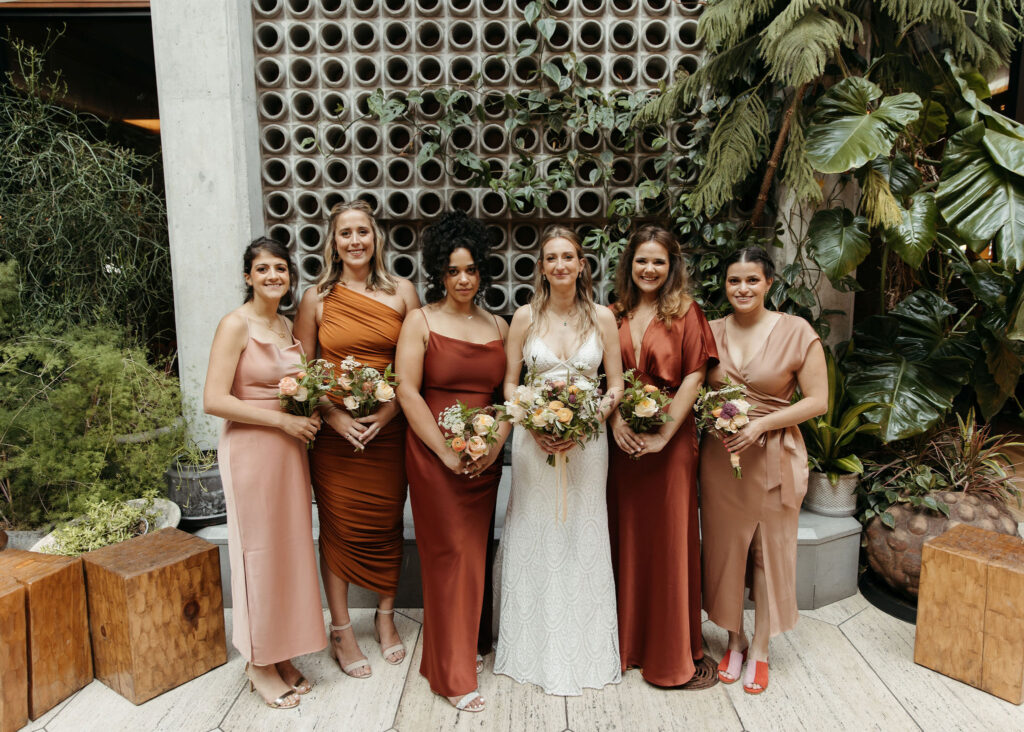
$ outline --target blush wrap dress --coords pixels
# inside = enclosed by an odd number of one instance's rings
[[[394,596],[397,590],[403,546],[403,512],[406,492],[405,443],[406,420],[399,412],[360,452],[328,426],[319,432],[311,458],[312,482],[316,497],[320,528],[320,551],[330,570],[337,577],[385,596]],[[375,299],[337,284],[323,301],[323,313],[318,333],[321,357],[338,366],[347,355],[382,372],[393,361],[403,316],[394,309]],[[332,396],[341,409],[340,397]]]
[[[454,474],[409,428],[406,444],[406,464],[421,568],[424,602],[423,643],[420,671],[428,680],[433,691],[444,696],[462,696],[478,688],[475,653],[489,653],[492,644],[490,576],[495,508],[502,467],[500,457],[477,478]],[[434,417],[458,401],[473,409],[494,404],[505,374],[505,350],[496,324],[496,339],[482,344],[452,338],[430,331],[423,363],[422,396]]]
[[[700,475],[701,529],[703,548],[703,603],[711,621],[728,630],[741,633],[743,626],[744,587],[750,584],[748,561],[753,535],[760,524],[770,618],[770,633],[772,637],[795,626],[798,616],[796,597],[796,563],[799,510],[807,488],[808,468],[807,452],[799,428],[795,425],[766,433],[740,456],[743,478],[735,478],[721,437],[713,432],[704,435],[701,446]],[[807,321],[799,317],[781,313],[759,350],[744,365],[734,364],[729,355],[725,318],[710,322],[717,344],[720,361],[707,375],[711,387],[722,387],[726,375],[732,382],[746,385],[751,418],[763,416],[787,407],[797,387],[797,376],[812,346],[821,340]]]
[[[698,444],[693,411],[688,412],[663,450],[634,459],[619,449],[613,437],[609,439],[608,506],[613,565],[615,571],[621,668],[640,667],[645,681],[660,686],[678,686],[690,681],[695,671],[694,661],[702,658],[700,554],[698,528],[697,495]],[[686,313],[668,326],[656,317],[643,335],[638,361],[634,351],[630,320],[624,317],[618,325],[624,371],[631,369],[643,383],[653,385],[673,397],[685,376],[718,359],[714,338],[702,310],[693,302]]]
[[[219,440],[218,453],[226,505],[233,614],[232,642],[246,661],[264,666],[323,649],[326,644],[312,532],[310,479],[305,443],[277,428],[227,420]],[[230,394],[250,405],[279,412],[278,383],[281,378],[296,375],[302,351],[297,340],[285,349],[252,337],[250,325],[247,343],[239,357]]]

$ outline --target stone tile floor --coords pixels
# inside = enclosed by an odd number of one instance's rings
[[[385,664],[371,635],[372,610],[354,610],[356,631],[373,667],[373,678],[358,681],[342,675],[324,652],[298,659],[297,665],[316,686],[295,711],[270,710],[247,688],[241,656],[231,647],[226,664],[193,681],[136,707],[97,680],[24,729],[57,732],[178,730],[182,731],[282,730],[413,731],[461,729],[529,731],[674,730],[1024,730],[1024,709],[912,663],[914,626],[883,614],[858,595],[815,611],[805,611],[796,629],[773,640],[770,689],[761,696],[745,695],[739,685],[719,685],[704,691],[662,690],[645,683],[636,669],[626,673],[621,684],[572,698],[546,696],[536,687],[491,674],[493,655],[488,657],[480,685],[488,706],[483,714],[457,713],[443,698],[433,695],[418,671],[421,643],[421,610],[401,610],[396,622],[411,652],[400,667]],[[727,634],[707,621],[703,632],[712,656],[721,658]],[[747,613],[748,630],[752,629],[752,613]]]

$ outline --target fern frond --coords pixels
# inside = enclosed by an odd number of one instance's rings
[[[769,24],[763,33],[759,49],[769,68],[771,79],[787,85],[798,86],[812,81],[822,74],[826,64],[839,50],[844,38],[844,29],[841,24],[823,15],[816,9],[811,9],[795,19],[785,11]]]
[[[770,14],[775,4],[772,0],[709,0],[699,20],[697,34],[709,51],[715,52],[729,48],[742,40],[755,19]]]
[[[706,87],[721,89],[726,87],[749,70],[756,60],[758,36],[752,35],[732,47],[708,56],[695,72],[683,81],[680,99],[683,104],[690,104],[699,97]]]
[[[781,166],[781,182],[787,187],[798,202],[816,204],[823,200],[822,190],[814,171],[806,156],[805,135],[805,123],[801,109],[796,109],[790,123],[789,135]]]
[[[863,190],[862,203],[866,217],[870,226],[874,228],[892,228],[898,226],[902,221],[902,215],[900,207],[891,190],[888,180],[873,167],[868,166],[863,181]]]
[[[695,188],[688,198],[689,205],[696,212],[712,214],[732,199],[734,186],[744,180],[755,168],[762,158],[767,145],[770,123],[768,112],[762,100],[756,93],[748,92],[731,103],[719,121],[709,140],[706,165],[702,171]]]
[[[675,117],[677,113],[684,104],[682,97],[684,86],[689,75],[681,72],[660,94],[654,97],[636,112],[632,124],[635,128],[642,128],[650,125],[665,124]]]

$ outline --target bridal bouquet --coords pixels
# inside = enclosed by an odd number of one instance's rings
[[[336,384],[332,370],[334,365],[323,359],[316,359],[310,362],[303,353],[300,363],[296,366],[300,369],[295,377],[287,376],[281,379],[278,384],[278,397],[283,411],[300,416],[311,417],[319,402],[321,396],[330,393]],[[311,440],[307,445],[307,449],[311,449],[313,444]]]
[[[364,417],[373,414],[380,404],[390,402],[395,398],[395,387],[397,383],[389,363],[383,374],[377,369],[362,364],[350,356],[344,359],[339,366],[339,374],[337,379],[338,391],[343,397],[342,403],[346,410],[355,417]]]
[[[456,404],[445,409],[438,415],[438,424],[446,434],[446,443],[450,449],[458,455],[463,462],[471,463],[483,457],[498,440],[497,434],[499,422],[506,420],[508,416],[496,414],[495,407],[470,408],[457,400]]]
[[[751,404],[745,400],[746,390],[742,384],[733,384],[727,377],[722,387],[714,391],[703,386],[699,391],[694,409],[697,414],[697,424],[700,429],[716,431],[724,439],[726,435],[734,434],[749,422],[748,412]],[[730,453],[730,463],[736,478],[742,478],[742,471],[739,454]]]
[[[644,383],[637,378],[633,370],[628,370],[624,375],[626,387],[619,408],[619,413],[627,422],[631,430],[638,434],[653,432],[663,424],[673,419],[666,411],[672,400],[656,386]]]

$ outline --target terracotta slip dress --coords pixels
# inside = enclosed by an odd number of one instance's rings
[[[305,443],[276,428],[226,421],[220,438],[218,454],[225,496],[233,605],[233,643],[246,660],[261,667],[323,649],[326,643],[312,532],[310,480]],[[297,374],[302,347],[296,342],[284,349],[253,337],[250,330],[247,343],[239,357],[231,390],[233,396],[261,409],[280,410],[277,385],[281,378]]]
[[[759,442],[740,454],[743,477],[735,479],[724,444],[717,434],[708,433],[702,439],[700,469],[701,532],[703,547],[703,602],[710,619],[721,627],[737,633],[743,630],[744,587],[750,584],[748,558],[755,529],[760,525],[770,616],[770,633],[772,637],[795,626],[798,616],[796,597],[796,563],[799,508],[807,489],[808,465],[806,448],[797,425],[765,433]],[[763,416],[788,406],[798,383],[796,378],[812,345],[820,339],[807,320],[782,313],[758,352],[744,365],[734,364],[729,355],[724,318],[710,322],[717,343],[720,363],[708,373],[708,383],[718,388],[725,378],[746,385],[751,417]]]
[[[342,579],[385,596],[396,595],[403,547],[403,512],[406,492],[405,445],[406,421],[399,412],[360,452],[328,426],[320,431],[312,451],[311,468],[320,524],[320,551],[331,572]],[[347,356],[381,371],[394,362],[395,350],[403,318],[396,310],[372,298],[336,284],[323,302],[323,314],[318,334],[321,357],[337,365]]]
[[[418,550],[420,555],[424,600],[423,645],[420,671],[428,680],[433,691],[445,696],[462,696],[478,688],[474,654],[490,652],[492,644],[491,616],[491,575],[494,512],[501,473],[501,458],[475,479],[452,473],[410,428],[407,435],[406,460]],[[421,393],[435,419],[441,411],[459,401],[473,408],[494,404],[505,373],[505,350],[496,324],[496,339],[482,345],[430,332],[424,361]]]
[[[668,444],[658,453],[647,454],[635,460],[620,450],[610,434],[608,503],[613,565],[615,571],[622,669],[640,667],[645,681],[660,686],[678,686],[692,679],[696,661],[703,657],[700,604],[700,564],[697,503],[698,446],[693,411],[686,415]],[[701,309],[693,302],[686,314],[668,326],[654,318],[642,338],[638,362],[634,351],[629,318],[622,318],[618,329],[624,370],[633,369],[643,383],[653,384],[672,397],[685,376],[718,359],[715,341]]]

